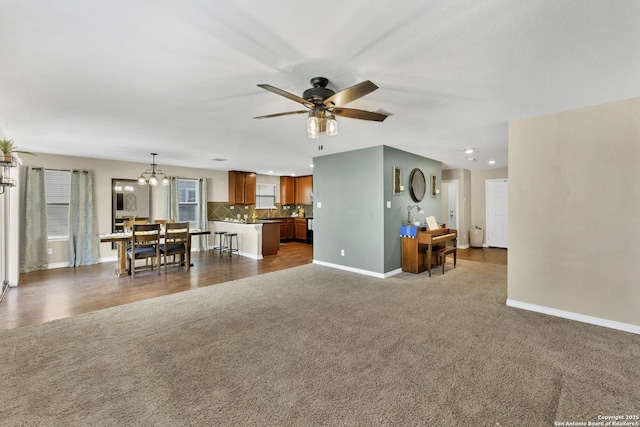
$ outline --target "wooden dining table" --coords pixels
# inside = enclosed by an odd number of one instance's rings
[[[126,267],[127,262],[126,247],[131,242],[132,236],[132,232],[113,232],[115,233],[101,234],[100,237],[100,242],[115,243],[117,244],[117,250],[118,258],[115,269],[115,274],[118,276],[125,276],[130,274]],[[190,236],[206,235],[210,235],[211,231],[205,231],[197,229],[194,229],[189,231]],[[189,239],[187,251],[191,251],[191,239]],[[164,233],[161,233],[161,237],[163,237]]]

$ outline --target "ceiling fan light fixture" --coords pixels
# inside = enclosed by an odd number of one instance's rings
[[[259,87],[296,102],[309,109],[307,123],[307,133],[309,138],[314,139],[319,138],[319,134],[326,133],[330,136],[337,136],[337,126],[336,115],[348,118],[382,122],[392,113],[384,112],[368,111],[343,107],[343,106],[370,93],[379,88],[375,84],[368,80],[341,90],[337,92],[327,87],[329,80],[324,77],[315,77],[311,79],[312,88],[304,91],[302,97],[267,84],[258,84]],[[259,119],[308,113],[304,110],[299,110],[253,117]]]
[[[330,114],[327,120],[326,127],[326,134],[330,136],[334,136],[337,135],[338,131],[338,126],[337,121],[334,115]]]
[[[317,139],[321,130],[321,123],[320,112],[315,108],[309,112],[309,115],[307,121],[307,131],[309,139]]]

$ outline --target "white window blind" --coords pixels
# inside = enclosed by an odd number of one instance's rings
[[[45,188],[47,219],[47,233],[49,239],[53,239],[68,238],[69,230],[69,213],[70,191],[70,185],[71,171],[66,171],[45,169]]]
[[[191,227],[195,227],[197,219],[197,215],[199,202],[198,187],[198,181],[191,179],[178,179],[178,220],[181,222],[189,222]]]
[[[275,208],[276,200],[276,185],[272,184],[256,184],[256,208]]]

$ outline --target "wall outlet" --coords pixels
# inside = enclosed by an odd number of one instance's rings
[[[231,211],[232,210],[235,209],[235,206],[231,205],[233,206],[230,206]]]
[[[345,256],[345,250],[343,249],[341,249],[341,256]]]
[[[386,203],[386,207],[389,208],[391,208],[391,201],[387,201]]]
[[[49,255],[53,254],[53,250],[52,248],[48,248],[48,253]]]
[[[317,208],[321,208],[322,207],[322,203],[321,202],[317,202]]]

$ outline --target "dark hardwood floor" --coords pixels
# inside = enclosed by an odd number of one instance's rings
[[[507,265],[508,254],[508,250],[504,248],[474,248],[473,247],[466,249],[458,249],[458,258],[468,260],[487,263]]]
[[[217,252],[192,253],[193,266],[188,272],[178,267],[170,268],[165,276],[163,272],[158,276],[155,271],[146,271],[132,277],[116,277],[114,273],[115,262],[75,268],[61,268],[27,273],[21,275],[19,287],[11,288],[0,305],[0,331],[36,324],[142,300],[217,284],[233,280],[311,263],[313,259],[313,247],[307,244],[292,242],[281,246],[278,255],[265,257],[262,261],[234,255],[231,259],[227,256],[220,257]],[[457,251],[459,259],[501,264],[507,264],[507,250],[494,248],[471,248]]]

